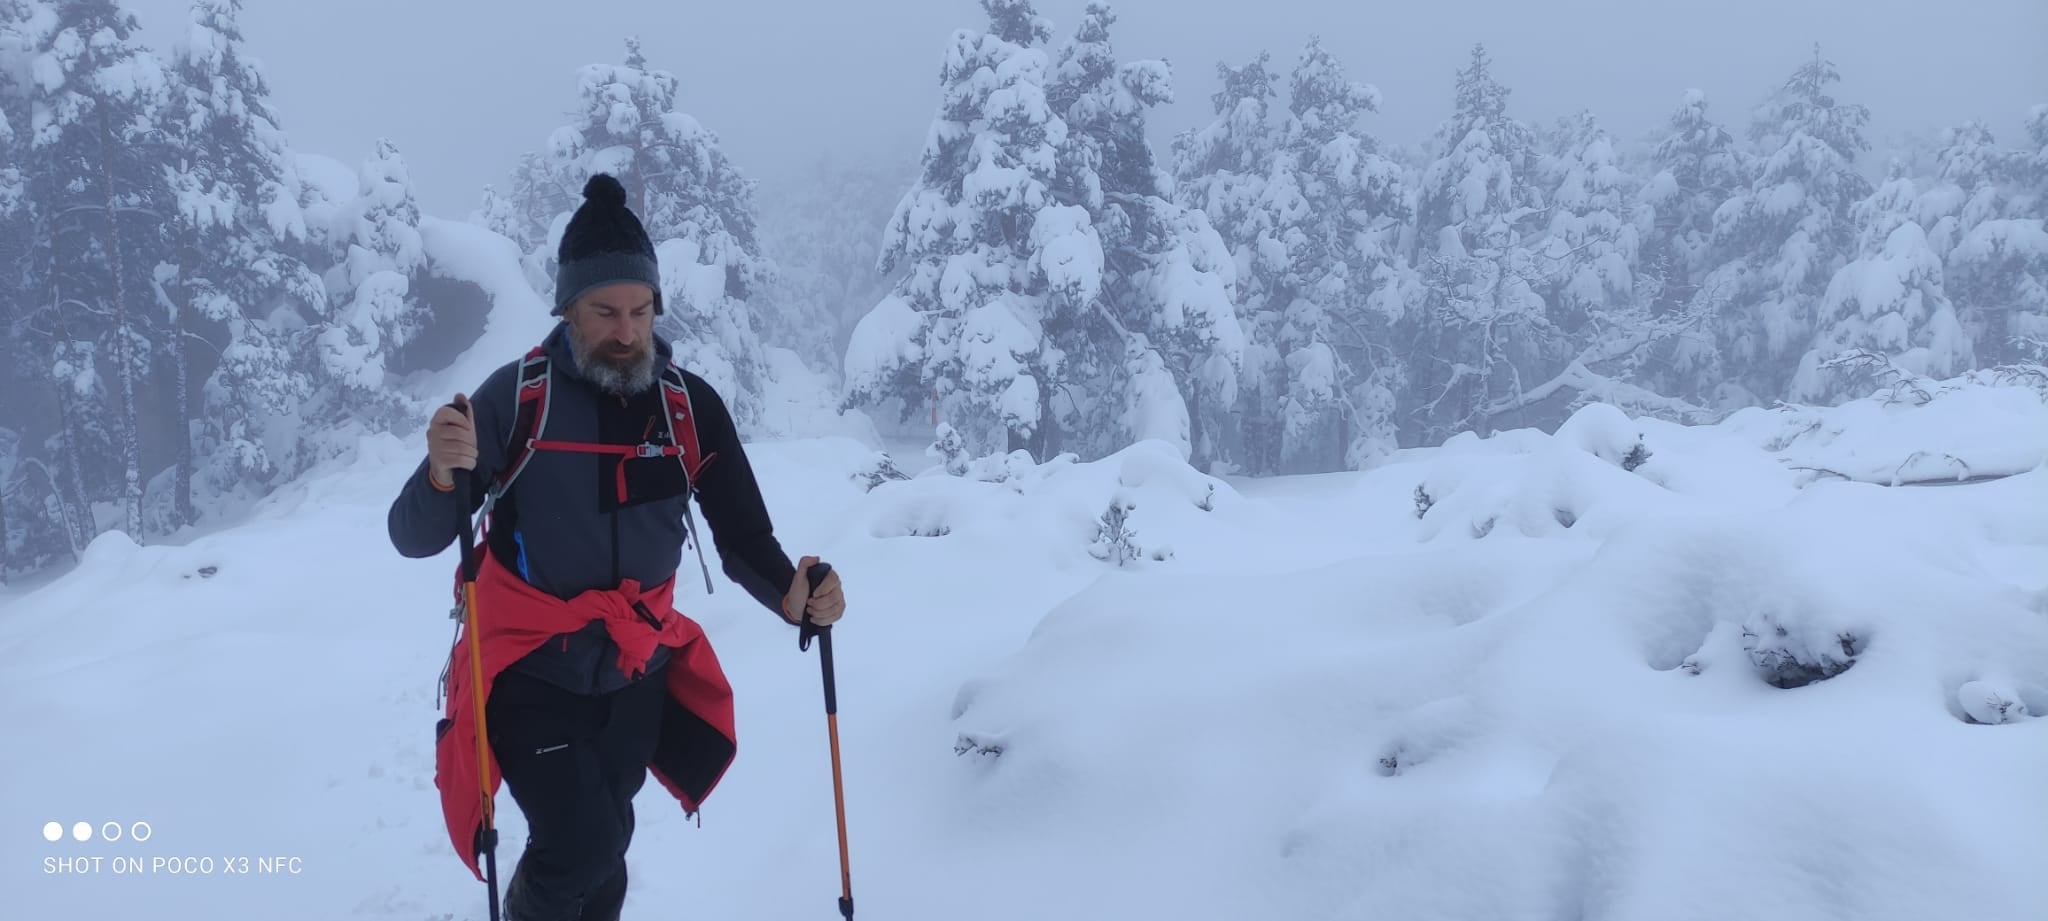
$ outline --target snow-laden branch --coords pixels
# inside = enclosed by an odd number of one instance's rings
[[[1967,464],[1951,455],[1945,455],[1964,468],[1964,472],[1956,476],[1926,477],[1907,479],[1897,477],[1887,478],[1859,477],[1829,468],[1806,465],[1791,465],[1785,469],[1813,473],[1850,482],[1889,487],[1925,487],[1981,484],[2029,472],[2035,468],[2009,470],[1983,473],[1969,473]],[[1899,469],[1905,468],[1903,462]]]
[[[1560,373],[1544,383],[1521,393],[1486,406],[1482,411],[1488,417],[1497,416],[1546,399],[1562,390],[1569,388],[1613,404],[1651,410],[1672,416],[1685,422],[1712,417],[1711,411],[1679,398],[1664,396],[1641,386],[1614,379],[1591,371],[1582,360],[1575,359]]]

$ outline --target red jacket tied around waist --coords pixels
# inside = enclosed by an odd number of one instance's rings
[[[669,698],[650,771],[690,814],[695,812],[725,773],[737,752],[732,689],[700,625],[673,609],[673,579],[648,589],[628,579],[618,589],[586,591],[568,602],[535,589],[505,568],[488,552],[479,552],[480,567],[475,588],[484,695],[487,701],[497,674],[557,634],[579,630],[596,619],[620,648],[619,666],[630,676],[640,672],[658,645],[673,649],[664,680]],[[478,765],[468,636],[457,638],[449,670],[446,715],[437,723],[436,780],[451,841],[466,865],[482,880],[476,841],[483,822]],[[495,797],[501,780],[494,755],[489,766],[489,794]]]

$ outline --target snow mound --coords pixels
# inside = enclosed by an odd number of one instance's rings
[[[1622,527],[1687,508],[1705,508],[1732,502],[1756,509],[1788,502],[1804,486],[1829,480],[1902,486],[1994,480],[2048,464],[2048,400],[2039,388],[1986,373],[1940,382],[1916,382],[1834,407],[1787,406],[1772,410],[1748,408],[1713,426],[1683,426],[1652,419],[1633,419],[1614,406],[1594,402],[1578,410],[1552,435],[1524,428],[1482,438],[1467,432],[1434,451],[1405,452],[1375,473],[1405,480],[1420,539],[1481,538],[1500,532],[1536,539],[1571,531],[1606,538]],[[1392,480],[1368,477],[1365,488],[1384,491]]]
[[[1599,535],[1674,503],[1677,497],[1642,477],[1634,476],[1583,452],[1555,448],[1530,457],[1460,459],[1444,463],[1415,486],[1415,505],[1423,539],[1458,538],[1485,538],[1500,531],[1536,539],[1581,527]]]
[[[1241,499],[1229,484],[1188,467],[1174,444],[1146,440],[1093,463],[1077,463],[1072,455],[1063,455],[1038,465],[1023,451],[968,462],[961,475],[949,475],[943,467],[934,467],[911,479],[883,482],[873,490],[867,530],[875,538],[959,536],[1008,543],[1018,555],[1044,554],[1057,565],[1073,565],[1075,552],[1122,566],[1173,560],[1175,539],[1186,534],[1216,537],[1242,520],[1231,516]]]
[[[962,683],[954,699],[954,748],[976,807],[1031,801],[1039,815],[1011,818],[1017,835],[1092,822],[1091,854],[1133,889],[1170,892],[1155,910],[1176,917],[1256,893],[1270,917],[1915,918],[2032,918],[2048,903],[2030,869],[2048,857],[2048,831],[2010,816],[2048,814],[2048,794],[2034,766],[2048,762],[2048,623],[2040,587],[2008,579],[1989,563],[2018,528],[2012,508],[2048,508],[2048,470],[1973,486],[1970,494],[1819,482],[1773,508],[1684,501],[1611,462],[1612,439],[1565,436],[1509,469],[1510,458],[1451,453],[1431,472],[1459,526],[1494,499],[1554,495],[1537,470],[1578,478],[1588,522],[1613,509],[1602,529],[1572,528],[1579,540],[1437,540],[1272,578],[1172,569],[1109,574],[1045,616],[1018,651]],[[1565,534],[1541,504],[1511,503],[1513,530],[1554,539]]]
[[[1716,426],[1779,456],[1788,468],[1808,474],[1807,479],[1826,477],[1884,484],[1956,482],[2010,475],[2039,467],[2048,461],[2048,403],[2038,382],[2033,387],[1995,372],[1980,372],[1947,381],[1910,381],[1873,396],[1830,407],[1789,406],[1768,410],[1748,407]]]

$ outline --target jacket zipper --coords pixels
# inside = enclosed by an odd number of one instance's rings
[[[616,587],[620,584],[621,576],[619,528],[619,509],[614,508],[610,514],[611,536],[611,586]],[[626,459],[622,457],[617,460],[618,468],[618,482],[624,483]],[[606,671],[605,663],[601,661],[596,664],[597,675],[604,675]],[[593,678],[601,684],[602,678]],[[625,401],[621,398],[621,406],[625,405]]]
[[[615,507],[611,513],[611,559],[612,563],[611,586],[616,588],[621,582],[619,535],[619,516],[621,509]],[[622,485],[625,481],[627,458],[621,457],[617,460],[619,481]],[[621,396],[619,401],[622,408],[630,404]],[[624,498],[623,493],[619,498],[623,502]]]

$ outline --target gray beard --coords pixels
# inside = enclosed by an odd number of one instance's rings
[[[656,354],[650,340],[641,353],[621,364],[606,356],[595,353],[588,343],[581,341],[572,326],[568,330],[569,342],[576,361],[578,375],[603,390],[616,395],[629,396],[645,391],[653,385],[656,376],[655,361]]]

